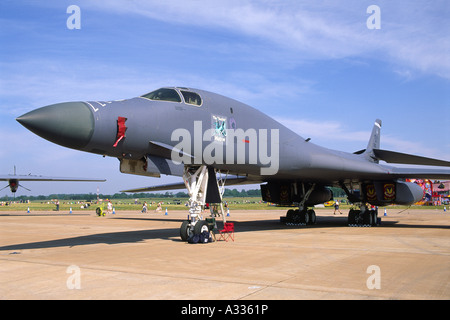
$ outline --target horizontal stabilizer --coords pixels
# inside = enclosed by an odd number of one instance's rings
[[[382,160],[388,163],[408,164],[417,165],[440,166],[450,166],[450,161],[441,160],[408,154],[397,152],[379,149],[373,149],[374,155],[380,160]]]

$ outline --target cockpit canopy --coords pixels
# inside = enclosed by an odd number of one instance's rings
[[[183,102],[190,105],[201,106],[202,104],[202,99],[199,94],[190,90],[186,88],[161,88],[141,96],[143,98],[154,100],[174,102],[180,103]],[[182,94],[183,100],[181,98],[180,93]]]

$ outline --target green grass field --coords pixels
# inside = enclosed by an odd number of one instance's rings
[[[138,199],[137,203],[132,199],[127,199],[111,200],[116,211],[133,211],[140,212],[142,209],[142,204],[146,201],[148,205],[148,212],[154,212],[159,201],[163,202],[162,207],[163,213],[167,207],[168,211],[178,210],[187,212],[187,208],[185,205],[187,198],[178,198],[180,204],[174,204],[175,199],[159,198],[144,199]],[[259,197],[250,197],[246,198],[240,197],[234,198],[224,198],[228,203],[230,210],[272,210],[289,209],[289,207],[283,207],[271,205],[262,202]],[[30,212],[37,211],[56,211],[56,205],[48,201],[32,201],[29,203],[11,203],[7,205],[4,204],[0,206],[0,212],[5,211],[20,211],[27,212],[29,207]],[[84,202],[80,201],[60,201],[59,212],[66,213],[72,209],[72,212],[94,212],[99,205],[93,202],[88,208],[82,208]],[[388,206],[387,208],[402,210],[405,209],[431,209],[444,210],[444,207],[449,210],[449,206],[416,206]],[[351,206],[347,204],[340,204],[340,211],[346,214]],[[106,200],[102,206],[106,212]],[[327,210],[334,210],[333,206],[324,209]]]

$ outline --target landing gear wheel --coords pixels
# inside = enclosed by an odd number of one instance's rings
[[[298,209],[294,210],[292,211],[294,211],[292,217],[292,221],[294,225],[298,225],[298,224],[302,223],[301,217]]]
[[[302,211],[300,212],[299,213],[300,223],[309,224],[310,220],[310,217],[307,211]]]
[[[307,215],[309,218],[309,224],[311,225],[316,223],[316,215],[314,210],[311,209],[307,211]]]
[[[293,221],[294,219],[295,214],[295,210],[291,209],[289,209],[286,214],[286,217],[288,221]]]
[[[183,241],[187,241],[191,233],[190,226],[190,221],[183,221],[183,222],[180,228],[180,236]]]
[[[209,228],[207,222],[203,220],[201,220],[197,222],[194,227],[194,233],[195,235],[199,235],[204,232],[204,231],[209,232]]]
[[[363,216],[363,220],[362,224],[365,226],[371,225],[372,220],[372,216],[370,212],[366,211],[367,212],[364,212]]]
[[[360,210],[356,210],[352,209],[349,211],[348,220],[348,224],[349,226],[353,226],[362,225],[363,221],[363,218]]]
[[[377,217],[377,211],[370,211],[371,219],[371,226],[376,226],[377,224],[378,215]]]

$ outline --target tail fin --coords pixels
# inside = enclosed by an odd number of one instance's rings
[[[374,149],[380,149],[380,134],[382,122],[380,119],[376,119],[372,131],[367,147],[363,153],[363,156],[368,160],[372,162],[378,163],[379,161],[374,152]]]
[[[379,159],[388,163],[407,164],[419,165],[432,166],[441,166],[450,167],[450,161],[430,158],[408,154],[393,151],[385,150],[380,149],[380,142],[381,120],[377,119],[375,123],[366,149],[361,150],[353,153],[360,155],[370,162],[379,163]]]

